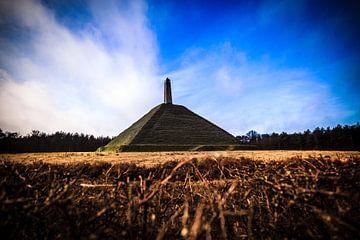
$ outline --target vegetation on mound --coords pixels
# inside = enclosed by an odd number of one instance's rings
[[[148,145],[159,146],[160,149],[165,145],[181,146],[190,145],[231,145],[238,144],[236,138],[222,129],[183,106],[170,104],[160,104],[154,108],[131,126],[116,137],[105,146],[98,149],[98,151],[112,151],[121,150],[121,146],[138,145],[136,146]]]
[[[131,143],[135,137],[144,126],[153,116],[159,109],[162,105],[159,105],[150,110],[150,111],[137,121],[128,128],[121,133],[116,137],[110,141],[107,145],[104,146],[99,148],[98,151],[114,151],[118,150],[119,146],[122,145],[127,145]]]
[[[91,238],[109,239],[118,238],[141,239],[169,239],[173,238],[208,239],[254,239],[265,238],[276,239],[283,238],[306,239],[330,238],[353,239],[360,236],[360,164],[359,159],[351,159],[345,162],[323,159],[303,159],[295,158],[280,162],[267,162],[244,159],[221,158],[215,159],[198,160],[194,159],[182,162],[170,161],[153,168],[140,167],[133,164],[113,164],[107,163],[64,165],[52,165],[39,162],[28,165],[11,162],[1,162],[0,167],[1,180],[0,185],[0,226],[1,236],[5,239],[68,239]]]

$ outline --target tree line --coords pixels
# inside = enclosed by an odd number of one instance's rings
[[[315,128],[313,131],[307,130],[303,132],[289,134],[285,132],[268,134],[258,134],[255,130],[249,131],[245,136],[237,136],[237,138],[240,142],[248,144],[255,145],[260,149],[279,150],[360,150],[360,124],[359,123],[350,126],[346,125],[338,125],[333,128]]]
[[[360,123],[351,126],[345,125],[344,126],[338,125],[333,128],[315,128],[313,131],[307,130],[303,132],[289,134],[285,132],[268,134],[260,134],[253,130],[249,131],[246,135],[236,137],[240,144],[255,145],[260,149],[271,150],[360,150]],[[95,137],[91,135],[80,133],[66,133],[61,131],[51,134],[47,134],[34,129],[30,134],[23,136],[15,132],[3,132],[0,128],[0,153],[44,152],[81,152],[94,151],[98,148],[107,144],[112,139],[109,137]]]
[[[111,139],[108,137],[95,137],[91,135],[80,133],[73,133],[57,132],[52,134],[48,134],[41,132],[37,130],[33,130],[29,135],[23,136],[15,132],[4,132],[0,128],[0,153],[12,153],[35,152],[80,152],[95,151],[99,147],[107,144]]]

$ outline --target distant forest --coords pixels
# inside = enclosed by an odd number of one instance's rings
[[[301,133],[293,133],[289,134],[285,132],[281,133],[264,134],[260,134],[253,130],[248,132],[246,135],[235,137],[239,140],[239,144],[249,145],[256,145],[258,149],[271,150],[360,150],[360,123],[350,126],[347,125],[343,126],[339,125],[334,128],[317,128],[312,131],[308,130]],[[89,135],[74,133],[57,132],[52,134],[48,134],[35,130],[25,136],[12,132],[3,132],[0,128],[0,153],[42,152],[80,152],[95,151],[98,147],[106,145],[111,139],[110,137],[96,137]]]
[[[0,128],[0,153],[11,153],[34,152],[80,152],[95,151],[99,147],[107,144],[111,139],[108,137],[95,137],[92,135],[88,135],[76,133],[72,133],[58,132],[52,134],[48,134],[35,130],[34,130],[29,134],[25,136],[22,136],[17,133],[11,132],[3,132]]]
[[[360,150],[360,126],[359,122],[357,124],[350,126],[346,125],[344,126],[338,125],[334,128],[317,128],[312,131],[308,130],[303,132],[290,134],[283,132],[280,134],[276,133],[268,134],[259,134],[255,131],[250,131],[245,135],[236,137],[240,142],[248,144],[255,145],[260,149],[271,150]]]

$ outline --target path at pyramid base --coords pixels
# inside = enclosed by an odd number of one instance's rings
[[[163,103],[155,107],[136,122],[117,136],[105,146],[99,148],[98,151],[178,151],[201,150],[231,150],[244,149],[244,146],[240,145],[234,136],[202,117],[191,111],[185,107],[180,105],[168,104]]]

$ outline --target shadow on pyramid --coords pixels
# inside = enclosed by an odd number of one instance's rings
[[[98,151],[167,151],[210,150],[234,150],[242,147],[238,142],[234,136],[202,117],[191,111],[184,106],[172,104],[170,81],[167,77],[164,84],[164,103],[155,107],[136,122],[117,136],[105,146],[99,148]]]

